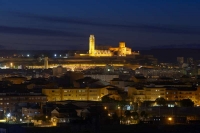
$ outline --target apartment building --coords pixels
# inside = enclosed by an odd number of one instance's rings
[[[100,79],[101,80],[109,83],[113,78],[119,78],[119,75],[115,74],[86,74],[88,75],[84,75],[84,77],[90,77],[94,79]]]
[[[157,87],[159,88],[155,87],[156,88],[152,87],[153,88],[149,87],[145,87],[144,90],[146,99],[145,97],[146,102],[147,101],[153,101],[158,98],[162,98],[160,97],[165,98],[166,98],[165,94],[166,88],[162,87]]]
[[[27,108],[28,107],[22,107],[22,116],[25,117],[32,117],[32,118],[36,116],[41,116],[43,114],[42,109],[38,107],[38,108],[31,107]]]
[[[109,86],[108,84],[108,86],[96,88],[88,88],[90,87],[82,88],[66,88],[48,89],[46,88],[42,89],[42,93],[47,96],[48,101],[55,101],[72,100],[85,100],[96,101],[100,101],[102,96],[106,95],[111,93],[112,94],[114,90],[109,88],[113,88],[113,86]]]
[[[134,85],[134,81],[130,80],[124,80],[117,78],[113,78],[115,79],[110,80],[110,84],[118,87],[119,88],[123,88],[124,90],[125,87]]]
[[[133,87],[129,87],[128,90],[128,97],[134,101],[142,101],[140,102],[147,101],[155,101],[156,99],[161,97],[164,98],[169,101],[179,101],[185,99],[191,99],[197,106],[200,105],[200,87],[196,88],[188,87],[145,87],[139,88]]]
[[[11,112],[15,110],[16,106],[22,103],[38,103],[40,105],[44,104],[45,102],[46,104],[47,99],[48,98],[44,95],[40,93],[0,93],[0,109],[6,111],[10,110],[9,111]]]
[[[196,106],[198,102],[198,100],[196,98],[197,88],[180,88],[178,91],[178,100],[187,99],[191,99],[195,104]]]
[[[27,79],[26,77],[20,77],[15,76],[11,77],[6,77],[2,78],[2,81],[8,81],[12,83],[13,84],[20,84],[24,83]]]
[[[179,98],[178,96],[179,90],[177,88],[171,87],[173,88],[167,88],[166,91],[166,100],[172,101],[176,101],[180,99]]]
[[[134,100],[134,101],[138,101],[138,100],[142,102],[143,101],[156,101],[154,100],[161,97],[165,98],[165,94],[166,88],[158,87],[147,87],[141,88],[129,87],[128,90],[128,97]]]

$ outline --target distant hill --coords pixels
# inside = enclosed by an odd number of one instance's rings
[[[200,48],[157,48],[153,49],[147,50],[142,50],[139,52],[143,55],[154,55],[154,57],[158,59],[159,62],[169,62],[176,63],[177,59],[177,57],[184,57],[185,59],[185,63],[186,61],[186,59],[191,57],[195,60],[200,60]]]
[[[169,44],[169,46],[158,48],[160,47],[154,47],[151,49],[143,49],[139,50],[141,55],[152,55],[156,58],[157,58],[159,62],[163,62],[176,63],[177,61],[177,57],[184,57],[185,59],[185,63],[187,58],[191,57],[195,60],[200,60],[200,46],[196,45],[192,45],[195,47],[189,48],[175,48],[179,45],[174,46],[174,48],[172,48]],[[48,56],[50,58],[54,56],[54,54],[62,54],[62,56],[67,55],[65,54],[73,55],[74,52],[75,53],[87,53],[87,50],[0,50],[0,57],[3,56],[12,56],[15,54],[22,54],[26,56],[28,54],[30,54],[30,57],[32,57],[35,55],[39,55],[44,54],[44,56]],[[133,49],[135,49],[134,47]],[[138,47],[137,49],[139,49]],[[70,54],[71,52],[72,54]]]

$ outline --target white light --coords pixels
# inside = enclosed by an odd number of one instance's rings
[[[7,117],[10,117],[10,113],[9,114],[8,112]]]
[[[54,54],[55,57],[58,55]]]
[[[27,58],[28,57],[31,55],[27,54]]]

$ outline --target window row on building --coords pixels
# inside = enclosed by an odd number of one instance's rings
[[[105,86],[107,87],[97,88],[67,88],[51,89],[42,89],[42,93],[47,96],[48,101],[54,101],[71,100],[85,100],[100,101],[102,96],[112,93],[115,93],[116,91],[115,89],[115,91],[108,89],[111,87],[109,86]]]
[[[159,87],[161,88],[155,87],[149,87],[143,88],[129,87],[128,90],[128,97],[134,100],[135,101],[154,101],[158,98],[165,98],[166,100],[173,101],[179,101],[183,99],[191,99],[195,104],[196,105],[200,105],[200,87],[195,88],[189,87],[178,87],[174,88],[170,87]]]

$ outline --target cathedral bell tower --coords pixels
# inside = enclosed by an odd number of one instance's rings
[[[89,56],[94,56],[95,52],[95,39],[94,35],[90,35],[89,40]]]

